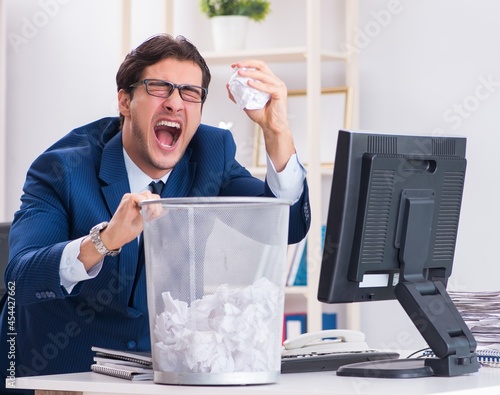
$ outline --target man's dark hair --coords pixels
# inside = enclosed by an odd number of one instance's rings
[[[183,61],[190,61],[199,66],[202,72],[202,87],[208,88],[211,78],[210,71],[204,59],[194,45],[182,35],[175,38],[167,34],[159,34],[150,38],[133,50],[126,56],[119,69],[116,76],[117,90],[122,89],[132,95],[133,88],[129,86],[140,80],[143,70],[147,67],[156,63],[164,59],[171,58]],[[120,127],[123,126],[124,117],[120,113]]]

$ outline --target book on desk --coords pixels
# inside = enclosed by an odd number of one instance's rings
[[[95,351],[94,362],[90,367],[93,372],[134,381],[141,380],[153,380],[152,356],[148,353],[140,352],[127,352],[119,350],[97,347],[92,347],[92,351]]]

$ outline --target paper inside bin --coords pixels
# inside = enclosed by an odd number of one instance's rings
[[[226,285],[221,285],[214,293],[197,300],[189,307],[185,301],[173,300],[169,292],[162,293],[165,310],[156,317],[155,334],[156,338],[155,351],[155,360],[160,371],[171,372],[214,373],[273,371],[279,369],[279,328],[277,324],[281,310],[280,303],[279,287],[263,277],[251,285],[242,289],[231,289]]]

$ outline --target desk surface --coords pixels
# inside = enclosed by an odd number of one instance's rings
[[[156,384],[152,382],[132,382],[91,372],[57,375],[17,378],[15,388],[35,389],[42,390],[79,392],[84,395],[123,394],[132,394],[155,395],[163,394],[176,395],[231,395],[296,394],[312,395],[316,394],[343,395],[382,395],[402,393],[406,395],[438,394],[455,395],[470,395],[500,394],[500,368],[489,368],[483,367],[478,373],[450,378],[437,377],[404,379],[373,379],[344,377],[337,376],[333,371],[323,372],[288,374],[282,374],[277,384],[240,386],[183,386]]]

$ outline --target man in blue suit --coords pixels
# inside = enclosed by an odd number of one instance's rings
[[[263,196],[285,198],[293,201],[290,211],[289,243],[295,243],[306,236],[311,221],[305,172],[296,155],[292,135],[287,122],[286,87],[263,62],[252,60],[235,63],[241,76],[250,78],[248,85],[271,95],[264,108],[244,112],[262,128],[268,157],[268,170],[265,182],[255,178],[235,160],[236,147],[230,131],[201,124],[201,115],[211,76],[206,63],[194,46],[184,38],[159,35],[151,38],[127,55],[116,76],[120,118],[105,118],[71,131],[35,160],[28,172],[20,209],[15,215],[10,235],[10,259],[5,278],[15,296],[15,308],[11,310],[5,302],[1,318],[1,375],[8,378],[33,375],[88,371],[92,362],[91,345],[134,351],[150,350],[144,269],[137,270],[139,256],[137,239],[143,228],[138,202],[157,197],[147,186],[153,181],[161,181],[166,185],[159,193],[161,197],[222,196]]]

